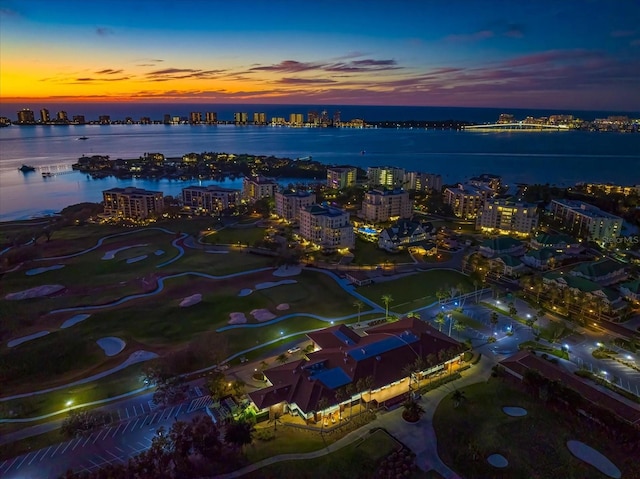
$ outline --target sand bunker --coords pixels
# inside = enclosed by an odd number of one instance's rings
[[[147,258],[147,255],[143,255],[127,259],[126,262],[128,264],[134,263],[145,259]]]
[[[273,272],[273,276],[282,277],[295,276],[301,273],[302,269],[300,265],[285,265],[281,266]]]
[[[574,456],[583,461],[593,466],[607,476],[616,479],[621,477],[621,471],[605,456],[598,451],[579,441],[571,440],[567,442],[567,447]]]
[[[78,314],[67,320],[60,326],[61,329],[65,329],[70,327],[78,323],[83,321],[91,316],[90,314]]]
[[[281,311],[289,310],[290,307],[289,304],[285,303],[281,303],[276,306],[276,310]]]
[[[499,454],[492,454],[487,458],[487,462],[491,465],[497,468],[503,468],[507,466],[508,464],[508,460],[503,456]]]
[[[102,258],[102,260],[109,260],[113,259],[118,252],[126,250],[131,248],[147,246],[147,244],[136,244],[138,245],[134,245],[122,247],[117,249],[106,252]]]
[[[274,287],[281,285],[294,284],[298,283],[297,282],[296,280],[281,280],[283,281],[273,282],[267,282],[256,284],[255,289],[258,290],[266,289]]]
[[[18,300],[34,298],[46,296],[56,293],[64,289],[64,286],[60,285],[43,285],[36,287],[32,288],[20,292],[10,293],[5,296],[5,300]]]
[[[243,289],[239,292],[238,296],[241,297],[247,296],[251,294],[254,291],[251,289]]]
[[[154,252],[154,253],[156,256],[160,256],[164,254],[164,251],[159,249]]]
[[[36,333],[26,336],[12,340],[7,343],[7,346],[11,348],[28,341],[39,338],[45,336],[49,334],[49,331],[41,331]]]
[[[247,319],[244,313],[238,312],[234,312],[230,313],[230,318],[228,322],[228,324],[243,324],[247,322]]]
[[[103,350],[107,356],[112,356],[116,355],[121,352],[124,348],[126,344],[122,339],[115,337],[106,337],[98,340],[96,342]]]
[[[262,322],[270,320],[276,318],[276,316],[268,310],[266,309],[255,309],[250,312],[250,313],[258,322]]]
[[[517,417],[526,416],[527,414],[527,410],[523,408],[519,407],[503,407],[502,409],[504,413],[508,415],[513,417]]]
[[[181,307],[188,307],[199,303],[202,299],[202,294],[198,293],[187,297],[182,300],[179,305]]]
[[[40,274],[49,271],[61,269],[65,267],[65,265],[61,264],[57,264],[59,265],[55,265],[48,267],[42,267],[29,270],[26,273],[26,275],[31,276]]]

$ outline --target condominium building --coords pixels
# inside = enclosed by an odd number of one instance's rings
[[[468,181],[469,184],[479,187],[486,186],[490,188],[495,192],[498,193],[502,186],[502,178],[499,176],[485,173],[471,178]]]
[[[244,112],[237,112],[235,113],[234,114],[234,122],[236,125],[240,124],[245,126],[248,122],[248,113]]]
[[[300,211],[316,202],[316,197],[315,193],[307,191],[287,190],[275,193],[275,211],[276,215],[289,221],[300,221]]]
[[[314,204],[300,210],[300,236],[321,248],[325,251],[330,252],[340,249],[347,248],[354,248],[355,244],[355,236],[353,226],[350,221],[350,216],[348,212],[337,208],[323,205]]]
[[[34,124],[35,122],[35,116],[33,111],[29,109],[23,109],[17,112],[18,125],[19,124]]]
[[[241,194],[240,190],[235,189],[223,188],[216,185],[211,185],[207,186],[191,186],[182,189],[182,200],[184,206],[199,212],[208,213],[220,213],[221,211],[236,207],[240,200]]]
[[[603,211],[592,205],[580,201],[560,199],[553,200],[550,207],[554,219],[561,222],[572,234],[578,237],[587,238],[594,241],[606,241],[618,237],[621,233],[623,220],[619,217]]]
[[[427,192],[433,190],[440,192],[442,188],[442,179],[441,175],[421,172],[406,172],[404,178],[404,186],[406,190],[421,191],[425,191]]]
[[[478,215],[476,222],[477,228],[488,232],[498,230],[499,233],[506,234],[512,234],[529,235],[537,228],[538,222],[537,207],[533,204],[500,199],[488,199],[484,204]]]
[[[156,191],[150,191],[133,187],[128,187],[124,188],[114,188],[103,191],[104,213],[106,215],[129,219],[145,219],[156,214],[162,213],[164,206],[163,193]]]
[[[217,124],[218,122],[217,112],[206,112],[205,115],[205,122],[208,124]]]
[[[254,202],[266,197],[274,197],[277,187],[277,182],[273,179],[262,176],[253,176],[251,177],[244,177],[243,182],[242,195],[245,200],[250,202]]]
[[[444,202],[451,206],[455,216],[466,219],[473,219],[477,217],[479,212],[483,206],[485,201],[494,195],[494,191],[489,186],[476,186],[468,184],[460,184],[456,187],[449,187],[444,190]]]
[[[625,196],[636,195],[640,195],[640,184],[633,186],[617,185],[608,183],[604,184],[600,183],[586,183],[578,186],[583,186],[587,193],[594,194],[600,192],[607,194],[621,194]]]
[[[253,115],[253,123],[256,125],[264,125],[267,123],[266,118],[266,113],[262,112],[254,112]]]
[[[405,171],[403,168],[389,167],[369,167],[367,170],[367,180],[370,187],[379,186],[394,188],[402,187],[405,180]]]
[[[44,108],[40,110],[40,119],[41,123],[49,123],[50,121],[50,114],[48,109],[47,109]]]
[[[293,126],[300,126],[304,125],[304,115],[300,113],[291,113],[289,119],[289,124]]]
[[[192,124],[201,124],[202,122],[202,113],[200,112],[190,112],[189,119],[189,123]]]
[[[327,188],[341,189],[354,186],[355,186],[357,178],[357,168],[353,167],[333,167],[327,169]]]
[[[413,201],[409,198],[409,193],[401,189],[388,190],[376,189],[366,193],[362,204],[362,208],[359,215],[362,219],[373,222],[384,222],[396,219],[407,219],[412,216],[413,206]]]

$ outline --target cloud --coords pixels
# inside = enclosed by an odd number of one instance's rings
[[[315,79],[293,78],[282,78],[276,83],[287,84],[325,84],[338,83],[334,80],[328,79]]]
[[[84,77],[80,77],[73,80],[68,83],[94,83],[113,82],[129,80],[132,78],[125,76],[124,77],[112,78],[102,78]]]
[[[121,69],[117,70],[111,69],[103,69],[105,70],[96,71],[95,74],[111,75],[116,74],[122,73],[124,71]]]
[[[112,29],[105,27],[97,27],[96,30],[96,34],[99,36],[108,36],[114,34],[114,32]]]
[[[312,63],[300,62],[292,60],[285,60],[277,64],[273,65],[261,66],[256,66],[249,69],[252,71],[271,71],[287,73],[292,73],[320,69],[324,66],[318,63]]]
[[[455,43],[460,43],[475,42],[483,40],[494,37],[495,33],[491,30],[482,30],[468,34],[455,34],[449,35],[444,38],[445,41]]]
[[[394,60],[384,60],[364,59],[362,60],[356,60],[344,63],[345,62],[336,63],[323,67],[323,70],[331,72],[367,72],[391,70],[396,70],[404,68],[396,65],[398,63]]]

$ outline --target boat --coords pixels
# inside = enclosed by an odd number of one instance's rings
[[[22,164],[22,165],[19,169],[20,171],[24,173],[31,172],[35,171],[35,167],[28,165]]]
[[[88,140],[89,138],[85,136],[82,136],[77,139],[81,140]]]
[[[54,175],[50,172],[43,172],[42,175],[43,178],[49,178],[53,176]]]

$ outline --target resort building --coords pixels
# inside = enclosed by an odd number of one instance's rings
[[[355,186],[357,178],[357,169],[354,167],[332,167],[327,170],[327,188],[340,189]]]
[[[543,248],[541,249],[533,249],[524,254],[521,259],[524,264],[533,268],[540,270],[544,270],[556,267],[562,260],[566,257],[564,253],[552,248]]]
[[[505,276],[512,277],[518,277],[526,268],[525,264],[518,258],[507,254],[503,254],[495,257],[489,260],[491,266],[491,270]]]
[[[430,223],[431,228],[424,226],[417,222],[403,220],[396,223],[396,224],[388,228],[383,229],[378,238],[378,244],[379,248],[392,252],[429,240],[431,236],[430,232],[433,228]],[[428,233],[426,229],[430,230]]]
[[[585,294],[587,298],[599,298],[610,310],[613,313],[622,309],[625,303],[622,301],[620,293],[588,279],[570,274],[563,274],[560,272],[555,271],[543,274],[543,283],[557,287],[561,289],[569,289],[576,295],[581,293]],[[619,317],[615,317],[614,319],[619,319]]]
[[[245,200],[251,203],[267,197],[274,197],[277,190],[277,182],[273,179],[262,176],[254,176],[250,177],[244,177],[243,182],[242,195]]]
[[[474,186],[479,187],[485,186],[491,189],[496,193],[499,193],[502,187],[501,178],[500,176],[485,173],[478,176],[473,177],[468,180],[468,183]]]
[[[146,219],[152,216],[162,214],[164,207],[163,192],[150,191],[133,187],[128,187],[124,188],[114,188],[103,191],[104,215],[126,219]]]
[[[638,303],[640,302],[640,280],[636,278],[636,280],[620,284],[619,289],[622,295],[627,299],[633,302]]]
[[[289,190],[275,193],[275,211],[276,215],[290,222],[299,221],[300,217],[300,211],[316,202],[316,197],[315,193],[307,191]]]
[[[246,112],[238,112],[234,113],[234,124],[239,125],[246,125],[248,122],[248,113]]]
[[[551,201],[551,212],[554,219],[560,222],[573,234],[582,238],[587,238],[593,241],[605,242],[611,240],[620,236],[623,222],[622,218],[603,211],[592,205],[579,201],[560,199]]]
[[[411,218],[413,210],[413,201],[409,198],[409,193],[401,189],[389,190],[376,189],[366,193],[362,204],[362,208],[359,215],[364,220],[376,223],[399,219],[406,219]]]
[[[538,227],[538,218],[536,205],[523,202],[518,202],[501,199],[487,199],[484,204],[478,215],[476,222],[476,227],[484,232],[497,232],[501,234],[508,234],[529,235]]]
[[[236,207],[240,201],[241,194],[240,190],[234,189],[223,188],[216,185],[211,185],[207,186],[191,186],[182,189],[182,201],[184,206],[195,212],[199,212],[211,214],[216,213],[220,213],[221,211]]]
[[[640,195],[640,185],[628,186],[611,184],[609,183],[604,184],[598,183],[587,183],[576,185],[583,187],[588,194],[603,193],[608,195],[613,194],[621,194],[625,196],[636,195]]]
[[[442,179],[441,175],[421,172],[406,172],[404,179],[404,189],[412,191],[428,192],[432,190],[441,191],[442,187]]]
[[[328,253],[340,249],[351,249],[355,247],[355,235],[353,226],[350,221],[350,216],[348,212],[340,209],[328,206],[315,204],[299,210],[300,220],[300,236]]]
[[[488,239],[479,245],[479,251],[482,256],[489,258],[502,255],[511,255],[518,256],[523,254],[525,245],[516,239],[509,237],[498,237],[496,238]]]
[[[551,234],[540,232],[533,237],[529,243],[532,248],[537,249],[547,248],[570,255],[574,254],[578,254],[584,251],[584,248],[580,241],[577,240],[571,236],[564,234]]]
[[[486,200],[494,196],[494,191],[490,188],[486,186],[476,186],[468,184],[460,184],[456,187],[449,187],[444,190],[444,203],[450,205],[455,216],[465,219],[475,219],[482,208]]]
[[[381,406],[403,397],[421,384],[430,376],[453,370],[461,358],[462,345],[421,320],[413,318],[404,318],[398,321],[387,323],[367,330],[363,337],[342,324],[307,334],[316,350],[302,358],[265,370],[267,387],[248,393],[258,410],[276,410],[298,416],[311,423],[331,419],[332,423],[340,420],[351,404],[359,404]],[[415,363],[418,358],[426,362],[425,369],[407,377],[403,371],[406,365]],[[341,400],[336,392],[349,390],[350,384],[355,393],[346,393]]]
[[[608,259],[604,259],[604,260],[593,262],[582,263],[573,268],[570,272],[571,275],[585,278],[589,280],[600,284],[606,286],[620,282],[626,279],[628,275],[624,264]]]
[[[367,170],[367,182],[370,187],[375,187],[380,186],[390,188],[398,188],[403,187],[405,179],[405,169],[387,166],[383,167],[369,167]]]

